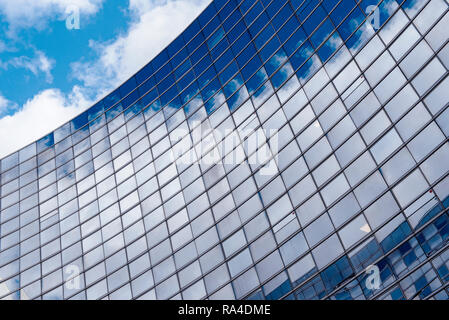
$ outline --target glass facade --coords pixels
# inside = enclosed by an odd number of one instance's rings
[[[0,299],[448,299],[449,285],[449,85],[448,0],[214,0],[182,34],[139,72],[87,111],[43,138],[0,161]]]

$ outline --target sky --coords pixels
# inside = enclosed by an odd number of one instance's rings
[[[210,2],[209,0],[15,0],[0,0],[0,159],[38,139],[55,129],[95,103],[136,72],[154,57],[192,22]]]

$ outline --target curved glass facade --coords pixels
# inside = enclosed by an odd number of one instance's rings
[[[449,142],[449,87],[448,0],[423,0],[214,0],[178,38],[128,81],[84,113],[38,141],[1,160],[0,175],[0,298],[9,299],[344,299],[448,299],[449,289]]]

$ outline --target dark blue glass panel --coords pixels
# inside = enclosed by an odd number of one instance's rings
[[[261,3],[260,2],[256,2],[254,6],[248,11],[244,18],[245,21],[247,26],[251,25],[251,24],[264,9]]]
[[[230,0],[230,1],[226,3],[219,13],[219,16],[222,22],[226,20],[225,19],[229,17],[235,8],[237,8],[237,1],[235,0]],[[224,0],[221,1],[224,2]]]
[[[220,27],[215,31],[207,41],[209,48],[214,48],[223,38],[225,33],[223,29],[223,28]]]
[[[188,52],[192,55],[195,51],[205,40],[205,39],[202,33],[200,33],[194,37],[187,45]],[[193,64],[193,61],[192,62]]]
[[[225,97],[221,90],[219,90],[216,94],[205,103],[205,107],[207,114],[211,114],[211,113],[219,108],[225,101]]]
[[[323,23],[315,32],[310,38],[311,43],[312,43],[315,48],[318,48],[320,45],[334,30],[333,26],[329,19],[326,19]]]
[[[255,56],[254,56],[244,68],[242,68],[241,72],[245,81],[249,80],[252,75],[262,66],[262,63],[259,57],[257,55]]]
[[[263,61],[267,61],[278,49],[280,46],[279,38],[275,37],[271,39],[264,48],[260,51],[260,55]]]
[[[286,1],[273,1],[266,7],[266,11],[270,18],[271,19],[279,12],[283,5],[285,5]]]
[[[183,39],[186,44],[190,41],[195,37],[196,37],[201,28],[200,27],[198,22],[199,21],[195,19],[186,29],[182,34]]]
[[[300,22],[303,23],[304,23],[309,16],[310,15],[311,16],[315,8],[317,8],[321,1],[319,0],[310,0],[312,1],[307,1],[305,5],[303,6],[301,6],[300,10],[297,11],[297,14]]]
[[[242,17],[242,16],[239,10],[234,10],[234,11],[223,23],[223,27],[226,32],[229,32]]]
[[[222,54],[228,49],[229,45],[228,41],[226,37],[225,37],[211,50],[210,54],[212,58],[212,60],[215,60],[221,57]]]
[[[227,83],[239,70],[238,66],[237,66],[236,62],[233,61],[219,76],[220,80],[222,83],[223,84]]]
[[[120,85],[120,90],[121,98],[123,98],[136,88],[137,84],[135,79],[136,78],[132,77],[127,81],[121,86]]]
[[[251,35],[253,38],[257,36],[262,29],[269,23],[269,19],[267,14],[264,11],[254,22],[249,28],[249,31]]]
[[[233,111],[242,105],[246,100],[249,96],[248,92],[245,86],[243,86],[240,90],[236,92],[233,96],[229,98],[228,102],[228,106],[231,111]]]
[[[299,26],[300,25],[298,20],[297,20],[296,16],[292,16],[279,31],[278,33],[278,37],[280,38],[281,43],[282,43],[286,42],[289,38],[295,31]]]
[[[137,90],[135,90],[125,98],[122,100],[121,104],[123,107],[123,109],[126,109],[139,99],[139,94]]]
[[[263,82],[268,79],[268,76],[264,68],[262,68],[251,78],[247,81],[246,85],[249,92],[251,94],[256,91]]]
[[[192,98],[199,92],[199,89],[197,84],[196,81],[195,81],[180,94],[180,98],[182,103],[186,103]]]
[[[237,74],[223,89],[223,91],[227,97],[229,97],[238,89],[239,89],[242,84],[243,84],[243,80],[240,74]]]
[[[288,279],[285,281],[279,286],[275,289],[269,293],[265,295],[267,300],[277,300],[279,299],[286,294],[292,289],[290,281]]]
[[[117,89],[111,93],[106,97],[105,96],[104,101],[105,109],[107,110],[120,100],[120,93],[119,89]]]
[[[257,48],[260,50],[265,44],[275,33],[275,32],[270,23],[269,25],[265,27],[262,31],[256,38],[254,41],[254,44],[255,42]]]
[[[299,28],[292,36],[289,40],[285,42],[284,47],[285,50],[290,57],[302,44],[303,44],[307,37],[305,33],[302,28]]]
[[[324,63],[339,47],[343,42],[342,41],[338,34],[339,33],[334,33],[323,45],[318,51],[318,55]]]
[[[212,66],[206,70],[198,79],[198,84],[200,88],[201,88],[208,84],[212,79],[216,77],[216,75],[215,68]]]
[[[333,22],[336,26],[340,24],[340,23],[351,11],[356,5],[356,3],[352,0],[348,0],[346,1],[342,1],[337,5],[332,13],[330,13],[330,16]]]
[[[159,53],[152,61],[152,66],[154,71],[156,72],[163,66],[168,62],[169,58],[168,54],[166,49],[165,49]]]
[[[204,56],[208,54],[208,51],[207,44],[205,43],[198,48],[198,50],[193,53],[190,58],[192,65],[196,65]]]
[[[240,20],[234,27],[227,35],[230,45],[231,44],[245,31],[246,27],[244,21]]]
[[[85,126],[88,122],[88,113],[87,111],[81,114],[71,121],[71,131],[73,132]]]
[[[240,9],[243,14],[244,14],[253,6],[256,1],[254,0],[243,0],[240,5]]]
[[[347,19],[343,21],[341,25],[337,28],[341,36],[344,41],[348,39],[351,34],[356,30],[356,28],[364,19],[365,18],[361,11],[357,8],[352,12],[351,13]]]
[[[283,7],[277,15],[273,18],[272,23],[275,29],[278,30],[279,30],[284,23],[292,16],[293,12],[293,11],[289,4],[287,4],[287,5]]]
[[[187,49],[185,47],[177,53],[172,59],[171,61],[172,69],[176,69],[188,56],[189,55]]]
[[[411,232],[410,225],[406,222],[404,222],[397,228],[381,242],[381,245],[384,251],[384,252],[388,252],[408,236]]]
[[[209,22],[216,13],[215,5],[212,3],[199,15],[198,20],[199,23],[202,28]]]
[[[294,69],[296,70],[301,67],[312,54],[313,53],[313,49],[311,45],[308,41],[305,41],[301,46],[295,53],[295,54],[290,57],[290,61]]]
[[[155,73],[155,78],[156,82],[160,82],[168,76],[172,71],[171,65],[170,64],[166,64]]]
[[[172,57],[178,53],[185,44],[183,37],[180,36],[171,42],[167,48],[168,53],[170,57]]]
[[[243,68],[246,63],[256,54],[256,50],[253,44],[254,43],[249,43],[249,44],[241,53],[236,59],[237,63],[239,64],[240,68]]]
[[[185,73],[186,72],[190,69],[191,65],[190,60],[186,60],[183,64],[176,69],[174,73],[176,77],[176,79],[180,79]]]
[[[104,112],[104,108],[103,101],[99,101],[99,102],[87,110],[88,116],[88,121],[92,121]]]
[[[191,70],[183,76],[178,82],[178,86],[181,88],[185,88],[186,87],[195,80],[195,77],[194,72],[195,71]]]
[[[341,283],[348,278],[353,275],[353,271],[348,259],[345,255],[337,261],[326,269],[321,273],[322,279],[328,293],[334,289]]]
[[[161,94],[162,94],[170,87],[175,83],[175,79],[173,75],[174,74],[169,74],[164,80],[157,85],[158,92]]]
[[[149,63],[144,67],[137,73],[135,77],[137,81],[139,84],[143,82],[149,77],[152,75],[153,71],[153,69],[151,63]]]
[[[163,94],[161,95],[160,99],[162,106],[166,105],[167,104],[178,95],[178,90],[176,85],[174,85]]]

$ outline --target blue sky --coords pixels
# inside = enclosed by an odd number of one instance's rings
[[[137,71],[182,31],[208,4],[208,0],[15,0],[0,0],[0,158],[37,139],[81,112]],[[79,16],[79,29],[68,29],[65,20]]]

